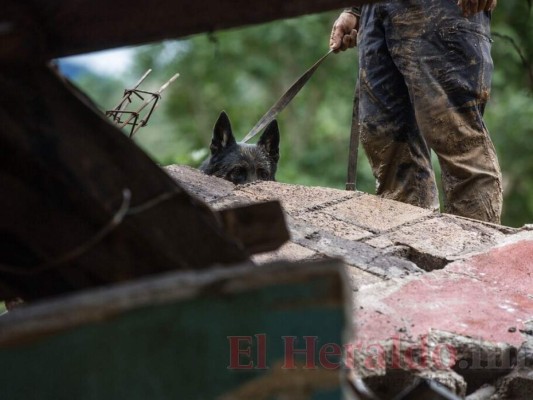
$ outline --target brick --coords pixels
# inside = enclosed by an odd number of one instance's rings
[[[346,240],[357,241],[372,235],[373,234],[360,228],[352,224],[347,223],[329,214],[320,211],[310,212],[311,213],[300,214],[295,217],[296,220],[303,222],[327,232],[331,233]]]
[[[375,237],[365,241],[365,243],[379,249],[386,249],[386,248],[394,246],[394,242],[391,241],[390,238],[385,235],[381,236]]]
[[[249,205],[255,203],[248,198],[240,196],[229,195],[229,196],[219,198],[209,202],[210,207],[216,210],[229,209],[227,208],[239,207]]]
[[[348,223],[353,224],[373,232],[384,232],[400,226],[407,223],[412,222],[431,215],[431,211],[406,204],[370,195],[360,195],[326,208],[324,212],[344,221]]]
[[[281,248],[273,252],[264,253],[256,255],[252,257],[252,261],[258,264],[264,264],[284,260],[294,262],[298,262],[312,259],[317,257],[317,253],[302,246],[289,242],[281,247]]]
[[[230,195],[233,191],[235,187],[233,183],[213,176],[209,176],[194,168],[186,166],[172,165],[164,168],[165,171],[182,187],[188,192],[204,201],[208,203],[220,198]]]
[[[357,193],[344,191],[336,189],[317,187],[309,187],[297,185],[291,185],[277,182],[263,181],[247,185],[236,187],[235,195],[247,197],[255,201],[261,201],[277,199],[280,200],[284,208],[290,213],[294,213],[319,209],[325,207],[329,204],[356,197],[360,194]]]
[[[505,236],[502,232],[484,225],[446,215],[438,215],[433,218],[428,219],[421,222],[405,226],[374,239],[374,244],[380,245],[388,242],[397,245],[407,246],[410,250],[409,258],[420,267],[429,271],[443,267],[451,261],[461,258],[467,255],[484,251],[493,246]]]
[[[382,278],[399,278],[414,274],[419,274],[423,271],[410,261],[392,255],[384,254],[371,246],[357,241],[348,240],[321,229],[308,224],[302,223],[297,218],[288,218],[292,241],[325,256],[337,258],[343,258],[346,264],[353,266]]]

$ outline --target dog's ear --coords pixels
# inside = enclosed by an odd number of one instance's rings
[[[277,120],[273,120],[267,127],[264,132],[261,136],[258,142],[258,146],[263,147],[272,159],[276,162],[279,160],[279,149],[280,135]]]
[[[231,125],[229,118],[226,113],[222,111],[214,127],[212,140],[210,148],[212,155],[216,154],[225,149],[237,143],[233,135]]]

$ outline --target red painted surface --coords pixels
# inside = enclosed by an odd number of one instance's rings
[[[357,337],[359,341],[369,343],[400,336],[407,339],[417,340],[420,335],[428,334],[430,329],[442,330],[495,342],[504,342],[518,346],[525,340],[519,330],[524,328],[524,321],[533,318],[533,241],[523,241],[498,248],[465,261],[454,263],[442,270],[429,273],[419,279],[410,281],[383,295],[361,296],[355,316],[357,323]]]

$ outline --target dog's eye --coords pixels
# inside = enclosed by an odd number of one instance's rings
[[[246,180],[247,176],[245,168],[239,167],[237,167],[232,169],[229,175],[230,177],[230,181],[231,181],[236,184],[244,183]]]
[[[263,169],[258,169],[257,171],[257,175],[260,180],[268,180],[270,175],[267,170]]]

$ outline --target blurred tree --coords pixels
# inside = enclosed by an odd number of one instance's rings
[[[140,47],[137,51],[135,67],[125,86],[132,85],[149,67],[154,70],[151,77],[154,90],[177,71],[182,75],[163,96],[161,109],[155,113],[155,119],[138,133],[136,141],[161,164],[181,163],[196,166],[207,156],[213,125],[222,109],[230,116],[236,138],[243,138],[256,122],[300,75],[328,50],[328,42],[331,26],[339,12],[331,12],[250,27],[194,36],[187,39]],[[517,226],[533,221],[533,160],[531,156],[533,107],[531,96],[533,83],[528,71],[533,57],[533,42],[528,0],[510,0],[500,3],[494,15],[493,30],[502,36],[495,36],[493,55],[496,67],[491,101],[486,111],[487,124],[493,135],[504,173],[505,195],[504,224]],[[300,184],[343,188],[345,182],[353,93],[357,68],[356,49],[330,56],[295,99],[279,117],[281,136],[281,155],[278,181]],[[374,180],[364,154],[360,151],[358,189],[374,193]],[[90,78],[81,84],[96,100],[109,98],[109,94],[90,83]],[[120,98],[121,91],[116,93],[113,103]]]
[[[178,161],[198,164],[207,154],[198,150],[207,149],[211,136],[212,127],[221,110],[226,110],[232,121],[236,136],[242,138],[261,116],[305,69],[328,50],[327,41],[334,14],[329,13],[253,27],[197,36],[185,42],[166,43],[139,51],[138,73],[150,67],[168,75],[177,70],[182,75],[164,105],[168,119],[175,121],[175,132],[170,140],[175,145],[167,147],[168,153],[158,155],[166,163]],[[289,182],[342,187],[345,173],[345,164],[339,161],[339,155],[347,156],[347,144],[356,66],[356,52],[332,56],[279,118],[282,137],[282,152],[278,180]],[[140,136],[139,140],[142,145],[145,140]],[[341,79],[331,79],[332,75]]]
[[[527,0],[515,0],[513,1],[500,1],[493,17],[492,28],[494,41],[492,51],[495,67],[491,99],[486,111],[486,122],[495,144],[502,169],[504,181],[504,207],[502,223],[512,226],[518,226],[533,222],[533,160],[531,156],[533,149],[533,20],[531,16],[531,2]]]

